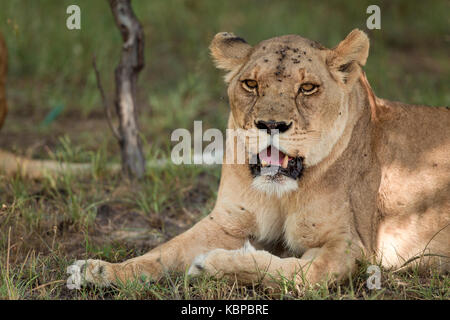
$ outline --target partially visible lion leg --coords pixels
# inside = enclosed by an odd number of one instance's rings
[[[378,247],[378,258],[385,268],[405,269],[416,268],[427,271],[431,270],[435,270],[441,273],[450,272],[450,205],[447,194],[444,199],[434,198],[434,207],[430,208],[421,214],[419,219],[417,214],[385,217],[381,222],[379,227],[377,249]],[[440,207],[436,204],[443,203]]]
[[[33,160],[17,156],[9,152],[0,150],[0,174],[4,174],[8,176],[14,175],[18,173],[27,178],[41,178],[47,174],[58,174],[69,170],[74,173],[90,172],[92,166],[89,164],[67,164],[49,160]],[[0,32],[0,129],[2,127],[8,111],[5,86],[6,88],[7,60],[7,48],[2,34]]]
[[[203,219],[190,229],[166,243],[159,246],[142,256],[128,260],[124,262],[115,264],[99,260],[78,260],[73,266],[81,271],[81,283],[92,283],[101,286],[105,286],[119,282],[123,283],[129,280],[139,279],[143,276],[156,280],[162,277],[166,271],[185,271],[197,255],[203,254],[217,248],[231,249],[235,249],[243,246],[245,239],[242,235],[233,232],[233,227],[229,228],[225,228],[214,219],[211,219],[213,213]]]
[[[203,272],[220,278],[224,277],[232,280],[236,280],[242,284],[262,283],[266,286],[275,287],[284,279],[302,285],[314,284],[323,280],[334,280],[346,278],[354,269],[356,265],[356,259],[355,254],[344,249],[349,247],[346,243],[324,245],[322,248],[313,248],[309,250],[300,258],[291,257],[289,258],[281,258],[273,255],[266,251],[247,247],[240,250],[229,250],[217,249],[196,260],[190,269],[190,274],[196,275]]]
[[[18,156],[12,153],[6,151],[0,150],[0,174],[4,174],[7,176],[12,176],[19,173],[22,177],[34,179],[37,178],[43,178],[46,174],[53,175],[61,174],[65,172],[78,173],[89,173],[92,169],[92,165],[88,163],[86,164],[67,163],[50,160],[35,160]]]

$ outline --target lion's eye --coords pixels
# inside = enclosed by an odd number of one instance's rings
[[[257,88],[258,86],[258,84],[256,80],[245,80],[244,79],[243,84],[246,89],[253,90]]]
[[[308,95],[313,93],[317,91],[318,87],[318,85],[315,85],[311,83],[305,83],[300,86],[300,92],[306,95]]]

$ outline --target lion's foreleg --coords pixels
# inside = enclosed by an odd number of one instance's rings
[[[198,274],[204,272],[213,276],[227,278],[231,280],[236,280],[242,284],[261,283],[267,286],[277,286],[283,281],[292,281],[296,284],[313,284],[323,280],[333,280],[345,278],[352,272],[355,266],[355,257],[350,251],[342,250],[337,250],[336,245],[331,248],[324,247],[310,249],[300,258],[293,257],[285,258],[278,257],[264,250],[256,250],[251,247],[244,248],[237,250],[229,250],[217,249],[195,259],[193,264],[190,269],[190,274]]]
[[[212,214],[199,222],[186,232],[159,246],[142,256],[125,261],[121,263],[111,263],[99,260],[80,260],[75,263],[73,268],[80,270],[80,275],[83,283],[93,283],[101,286],[105,286],[114,283],[137,279],[148,278],[156,280],[160,278],[168,271],[185,271],[187,267],[191,264],[195,257],[202,254],[217,248],[234,249],[244,246],[245,238],[239,234],[233,233],[231,229],[224,228],[224,227],[211,218]]]

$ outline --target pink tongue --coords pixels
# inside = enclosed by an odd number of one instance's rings
[[[280,151],[276,148],[272,146],[269,146],[268,148],[260,152],[259,155],[260,160],[265,162],[271,165],[281,166],[285,155],[284,153]]]

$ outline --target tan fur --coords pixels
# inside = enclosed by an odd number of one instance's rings
[[[356,261],[364,257],[388,267],[399,268],[411,258],[422,268],[436,267],[442,272],[450,270],[450,113],[448,109],[408,105],[377,98],[373,93],[361,69],[367,60],[369,44],[367,36],[356,29],[334,49],[326,49],[317,43],[296,35],[273,38],[251,47],[230,35],[218,34],[210,47],[218,66],[230,72],[227,78],[231,111],[227,128],[253,129],[257,120],[293,121],[292,128],[279,136],[280,149],[290,155],[305,157],[305,169],[296,189],[272,195],[252,187],[253,180],[247,164],[224,164],[216,205],[211,213],[189,230],[144,255],[119,264],[90,259],[86,264],[85,281],[105,285],[118,280],[124,281],[143,274],[159,279],[166,270],[188,271],[194,275],[203,272],[248,283],[260,281],[266,285],[276,285],[282,277],[295,280],[297,284],[314,283],[326,279],[344,279],[355,269]],[[309,96],[297,94],[300,84],[308,82],[320,84],[319,91]],[[241,81],[247,79],[258,80],[258,94],[243,90]],[[241,249],[249,238],[258,250],[247,245]],[[233,147],[227,139],[227,152]]]

